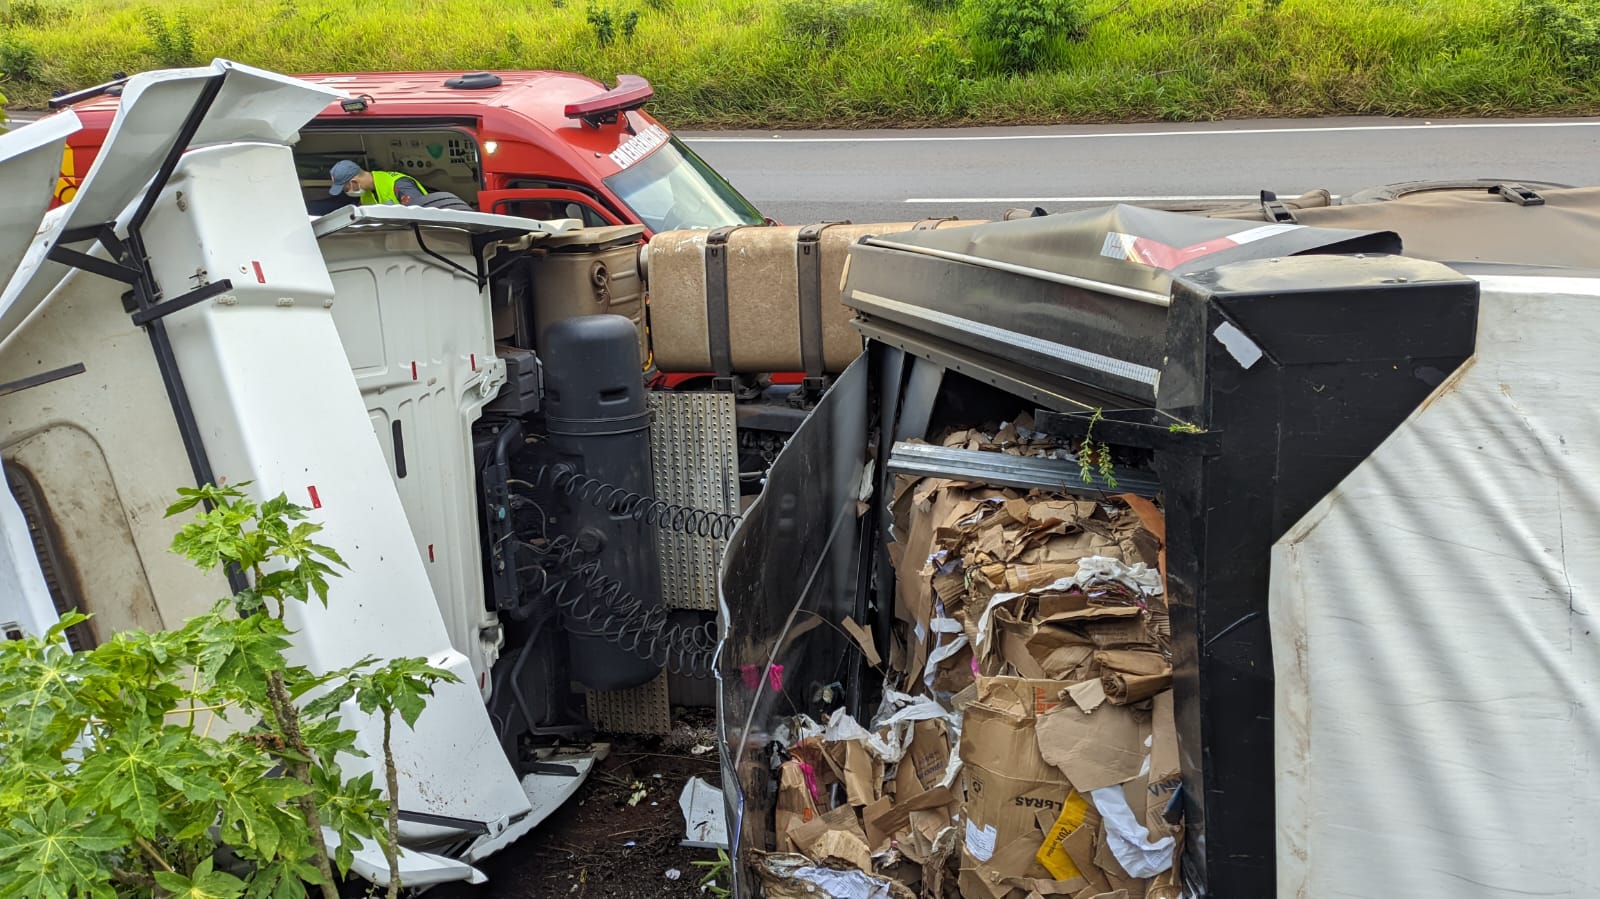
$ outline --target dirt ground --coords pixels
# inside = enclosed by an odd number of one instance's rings
[[[699,886],[708,869],[693,862],[717,860],[716,850],[682,847],[686,827],[678,801],[687,780],[695,775],[714,785],[721,785],[715,748],[698,755],[692,751],[695,746],[710,746],[710,710],[692,710],[679,716],[672,736],[658,739],[603,734],[613,748],[571,800],[517,843],[480,864],[490,882],[479,886],[449,884],[424,892],[425,899],[587,899],[605,897],[680,899],[713,895]],[[633,804],[629,802],[641,787],[645,795]]]

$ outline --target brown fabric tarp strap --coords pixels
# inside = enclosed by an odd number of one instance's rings
[[[706,237],[705,246],[706,304],[708,348],[714,374],[720,378],[730,377],[733,372],[728,306],[727,273],[728,258],[727,243],[732,233],[745,225],[722,226],[711,231]]]
[[[821,273],[822,267],[820,241],[823,231],[834,224],[850,224],[846,221],[827,221],[804,226],[798,233],[796,243],[796,270],[798,293],[798,312],[800,345],[804,371],[807,378],[818,379],[824,375],[824,350]]]

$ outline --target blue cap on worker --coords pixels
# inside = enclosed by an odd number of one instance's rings
[[[329,191],[330,195],[338,195],[344,192],[350,179],[359,174],[362,170],[356,163],[350,160],[341,160],[332,167],[331,173],[332,183]]]

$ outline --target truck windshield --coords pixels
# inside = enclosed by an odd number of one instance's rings
[[[675,137],[645,159],[604,181],[639,217],[654,232],[681,229],[711,228],[740,224],[757,225],[766,220],[755,207],[686,146]]]

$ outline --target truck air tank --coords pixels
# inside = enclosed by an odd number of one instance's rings
[[[632,321],[619,315],[588,315],[552,323],[542,343],[546,388],[546,421],[556,466],[580,477],[579,484],[605,485],[643,496],[652,493],[654,483],[650,436],[651,416],[642,377],[638,333]],[[651,647],[650,635],[637,633],[644,611],[660,608],[660,573],[655,538],[648,525],[587,499],[582,490],[564,498],[563,533],[573,538],[597,566],[592,575],[574,578],[570,588],[585,595],[566,616],[573,679],[594,690],[628,689],[648,682],[660,673],[660,665],[623,646]],[[628,625],[596,604],[620,602],[637,609]],[[592,589],[596,573],[611,581],[612,591]],[[620,643],[604,632],[633,627]]]

